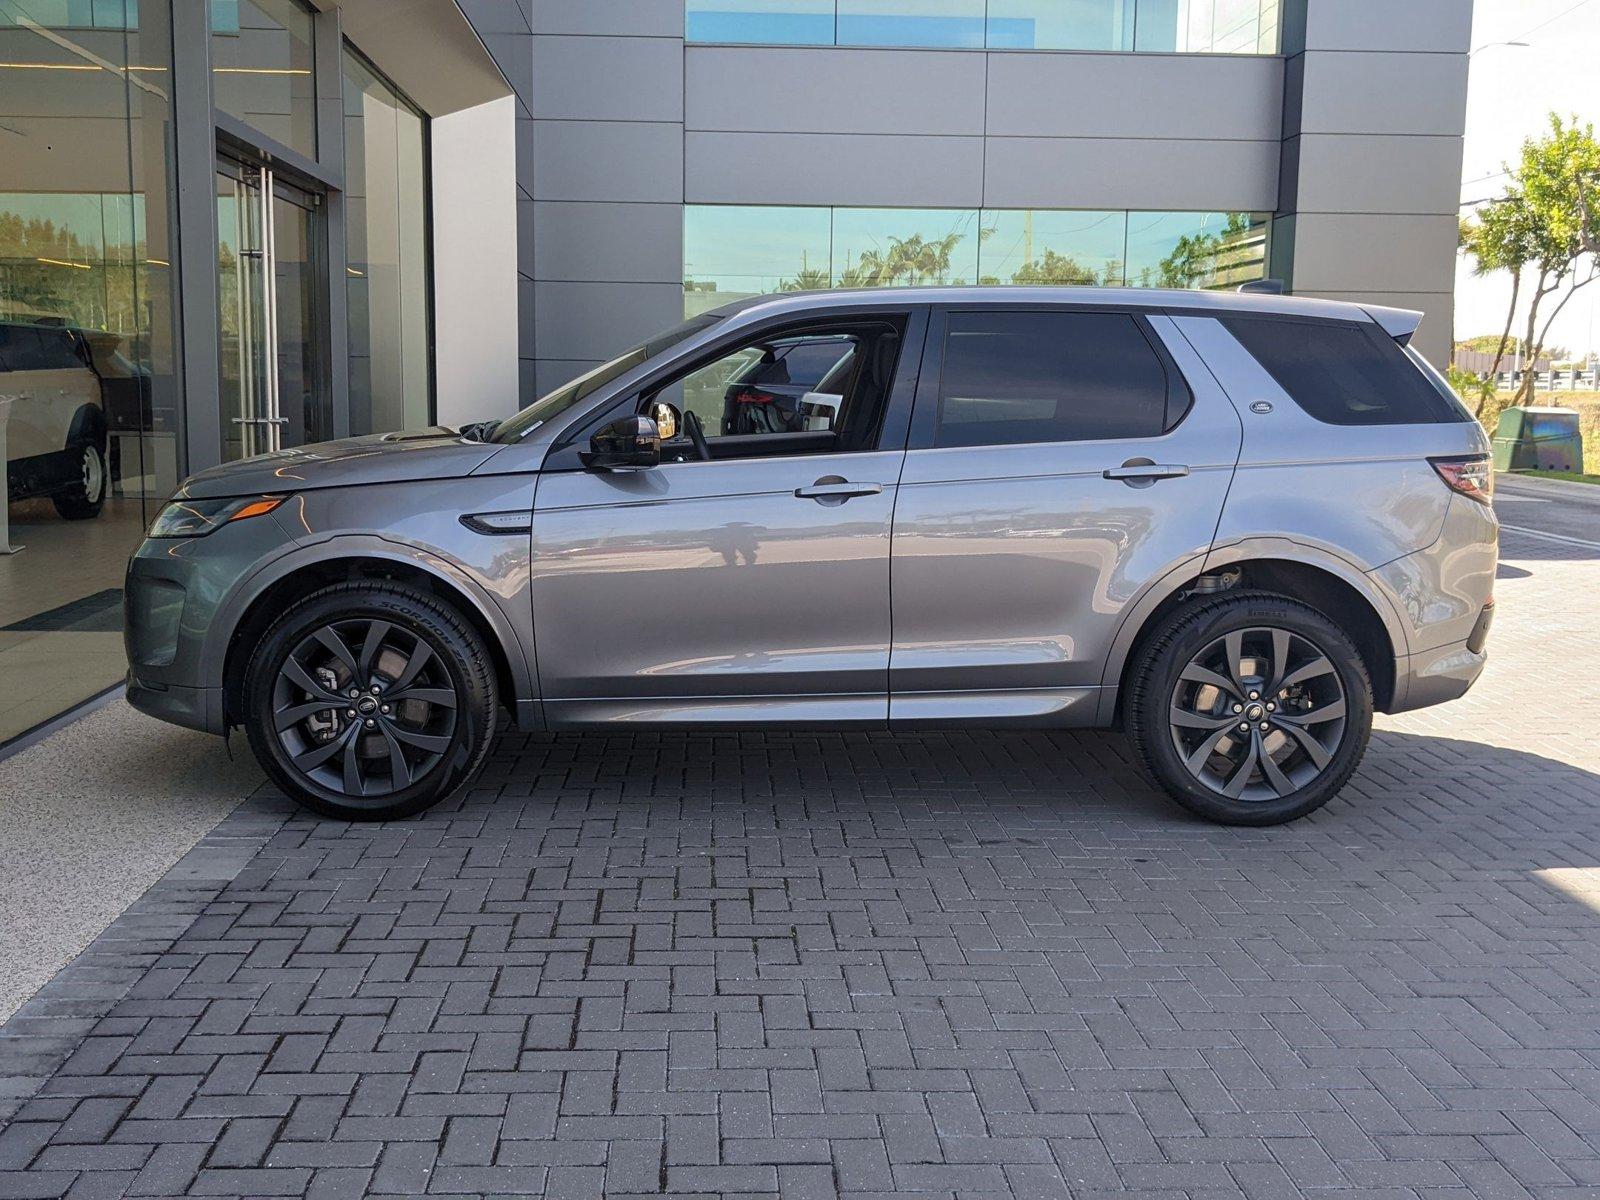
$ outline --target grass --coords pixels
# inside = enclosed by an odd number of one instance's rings
[[[1536,406],[1562,407],[1574,409],[1580,414],[1580,428],[1585,449],[1584,468],[1600,465],[1600,392],[1536,392],[1534,402]],[[1480,422],[1492,437],[1502,411],[1511,405],[1513,394],[1508,392],[1498,392],[1487,400],[1479,417]],[[1538,472],[1551,477],[1571,478],[1584,482],[1600,482],[1600,476],[1590,473]],[[1475,402],[1470,399],[1466,401],[1470,410]]]

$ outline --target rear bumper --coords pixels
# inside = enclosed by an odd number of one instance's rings
[[[1391,713],[1410,711],[1448,702],[1464,695],[1476,681],[1486,665],[1487,657],[1482,640],[1475,631],[1473,639],[1423,652],[1398,661],[1395,702],[1386,710]],[[1488,636],[1485,622],[1482,637]],[[1492,615],[1492,606],[1485,610]]]

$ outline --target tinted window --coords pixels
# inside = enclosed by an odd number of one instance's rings
[[[4,355],[8,368],[13,371],[34,371],[51,369],[44,345],[36,328],[15,325],[1,328],[0,337],[0,349]]]
[[[1133,317],[1122,313],[952,313],[949,318],[941,381],[937,446],[966,446],[1153,437],[1162,433],[1166,423],[1168,384],[1165,367]]]
[[[64,330],[41,329],[39,333],[43,360],[47,368],[53,370],[80,368],[85,366],[72,335]]]
[[[824,338],[820,339],[803,339],[778,347],[772,361],[761,366],[746,382],[762,384],[801,386],[813,389],[854,347],[854,340],[845,338]]]
[[[1304,410],[1318,420],[1335,425],[1378,425],[1450,422],[1468,419],[1464,411],[1440,394],[1395,341],[1374,324],[1313,321],[1256,317],[1224,318],[1223,324]]]

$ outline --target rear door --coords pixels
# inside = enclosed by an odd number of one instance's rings
[[[954,306],[936,314],[930,329],[895,515],[891,570],[894,631],[890,665],[891,721],[982,720],[1063,725],[1093,723],[1108,650],[1130,604],[1175,566],[1204,556],[1214,535],[1242,440],[1239,416],[1166,317],[1135,311],[1064,306],[1023,309]]]

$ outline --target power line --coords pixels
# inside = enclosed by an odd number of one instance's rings
[[[1551,17],[1537,25],[1508,40],[1513,41],[1519,41],[1565,17],[1592,2],[1594,0],[1578,0],[1578,2]]]

